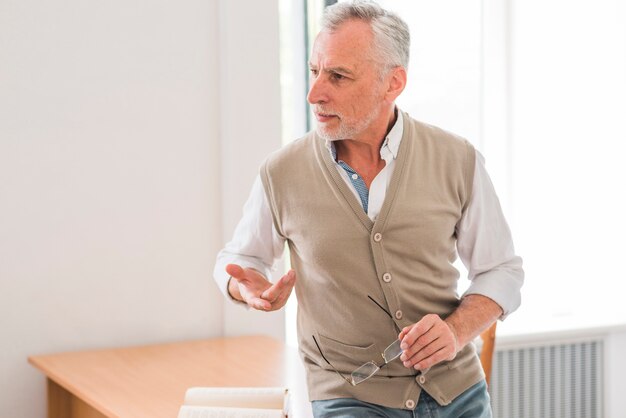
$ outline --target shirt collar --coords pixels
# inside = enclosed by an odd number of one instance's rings
[[[381,147],[380,152],[381,158],[387,162],[392,159],[396,159],[403,134],[403,116],[401,110],[396,107],[397,116],[396,121],[392,128],[387,135]],[[334,161],[336,161],[336,151],[334,141],[325,140],[326,147],[330,153]]]

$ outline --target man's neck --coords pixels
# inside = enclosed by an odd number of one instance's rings
[[[381,124],[381,128],[378,133],[372,133],[368,137],[355,140],[342,140],[334,142],[337,158],[337,160],[343,160],[363,178],[368,188],[371,183],[378,173],[384,168],[386,163],[382,158],[380,152],[381,147],[387,135],[396,122],[397,116],[395,108],[392,108],[389,115],[386,125]]]
[[[337,153],[337,159],[342,160],[350,164],[350,161],[357,160],[365,164],[375,165],[381,160],[380,151],[382,145],[387,135],[394,125],[397,119],[397,110],[393,106],[386,115],[382,117],[382,123],[372,127],[361,137],[357,139],[349,139],[334,141],[335,148]]]

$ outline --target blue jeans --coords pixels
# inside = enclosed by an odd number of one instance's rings
[[[447,406],[439,406],[433,398],[423,390],[420,395],[419,401],[415,410],[396,409],[368,403],[350,398],[344,398],[316,401],[312,402],[313,414],[315,418],[341,418],[364,417],[399,418],[492,418],[492,413],[490,405],[490,399],[485,381],[484,380],[471,387]]]

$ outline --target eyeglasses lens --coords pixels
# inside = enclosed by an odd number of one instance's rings
[[[376,373],[380,368],[373,362],[369,362],[364,364],[360,367],[351,373],[351,376],[353,384],[356,385],[366,380]]]
[[[385,349],[383,353],[383,357],[386,363],[388,363],[399,357],[403,352],[403,351],[400,347],[401,342],[399,341],[401,340],[396,340]]]

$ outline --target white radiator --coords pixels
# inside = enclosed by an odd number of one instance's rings
[[[603,339],[596,340],[547,345],[543,345],[497,350],[494,354],[492,376],[490,390],[494,418],[603,418]]]

